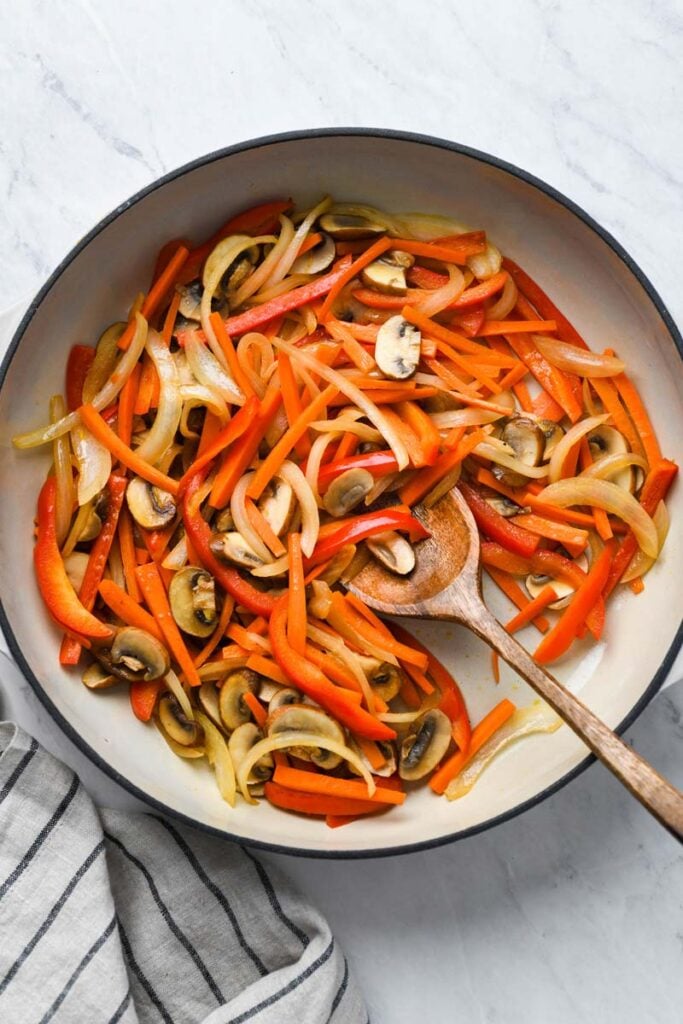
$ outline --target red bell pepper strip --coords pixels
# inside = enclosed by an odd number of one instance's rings
[[[337,281],[344,276],[352,261],[350,255],[339,260],[331,272],[307,284],[286,293],[245,312],[229,318],[225,322],[225,328],[229,335],[241,335],[250,331],[256,330],[265,324],[290,311],[298,308],[327,294]]]
[[[589,613],[601,596],[608,576],[614,549],[613,542],[608,542],[591,568],[585,579],[574,595],[570,603],[556,624],[543,639],[533,655],[539,664],[546,664],[557,659],[569,649],[579,629],[586,620]]]
[[[185,490],[182,501],[183,524],[191,545],[200,562],[214,577],[221,586],[240,604],[256,615],[261,615],[267,618],[271,615],[275,601],[271,596],[258,590],[240,576],[237,570],[223,564],[215,557],[210,548],[211,530],[195,505],[194,498],[203,480],[204,470],[200,470],[190,481]]]
[[[127,478],[113,475],[109,479],[107,491],[108,495],[106,514],[99,533],[92,546],[83,580],[78,595],[80,601],[88,611],[92,611],[105,570],[113,540],[117,530],[120,511],[122,506],[127,484]],[[68,636],[63,639],[60,651],[60,663],[66,665],[74,665],[78,663],[82,646],[77,639]]]
[[[158,694],[165,685],[163,678],[149,681],[142,680],[133,682],[130,687],[130,701],[133,712],[138,719],[143,722],[149,721],[153,713]]]
[[[447,308],[459,310],[468,308],[472,306],[477,306],[500,291],[504,286],[508,278],[508,272],[503,270],[488,279],[473,287],[467,289]]]
[[[485,320],[485,312],[483,307],[475,307],[455,314],[450,321],[450,326],[460,330],[469,338],[477,337],[482,326]]]
[[[559,338],[567,343],[586,349],[589,347],[581,336],[535,281],[513,261],[504,257],[502,266],[510,275],[524,297],[530,301],[540,315],[546,320],[556,320],[556,332]]]
[[[413,542],[428,538],[431,534],[416,518],[405,512],[388,508],[356,517],[342,526],[334,533],[318,542],[311,556],[307,561],[307,569],[331,558],[343,547],[348,544],[354,544],[373,535],[391,530],[408,532]]]
[[[531,556],[538,546],[540,538],[526,530],[511,523],[492,508],[481,492],[471,485],[463,482],[459,486],[480,530],[492,540],[496,541],[511,552],[527,557]]]
[[[390,727],[357,705],[350,696],[350,692],[332,684],[318,667],[291,648],[286,633],[288,598],[286,594],[275,601],[269,624],[269,636],[275,660],[286,675],[303,693],[316,701],[351,731],[367,738],[376,740],[393,739],[397,735]]]
[[[83,402],[82,396],[85,379],[94,359],[95,351],[93,347],[81,345],[74,345],[70,351],[67,363],[65,388],[67,406],[70,412],[75,411]]]
[[[392,450],[385,451],[371,452],[347,457],[342,459],[337,459],[322,466],[318,476],[318,485],[320,493],[324,492],[331,482],[340,475],[350,469],[367,469],[376,479],[398,471],[398,465]]]
[[[331,828],[338,823],[345,823],[356,818],[389,810],[391,805],[374,801],[304,792],[291,789],[269,780],[265,785],[264,794],[268,802],[281,809],[316,817],[325,817],[332,820]]]
[[[56,480],[51,476],[45,481],[38,498],[37,538],[34,550],[34,562],[37,581],[41,595],[51,615],[65,629],[85,637],[102,640],[109,639],[114,631],[84,607],[78,598],[68,578],[56,539],[55,516]]]

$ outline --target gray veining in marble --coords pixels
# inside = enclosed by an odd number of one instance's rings
[[[681,128],[683,6],[679,0],[623,0],[618,5],[576,0],[497,0],[467,5],[445,0],[383,0],[207,0],[199,6],[176,0],[52,0],[0,0],[0,309],[30,294],[91,224],[132,193],[173,167],[213,149],[253,136],[304,127],[359,125],[409,129],[456,139],[525,167],[568,194],[616,235],[650,276],[679,323],[683,321],[680,263],[683,222],[683,135]],[[372,862],[334,863],[280,859],[329,916],[365,988],[374,1024],[469,1021],[479,1024],[678,1024],[683,1018],[683,862],[678,848],[601,768],[596,765],[553,799],[495,831],[431,853]],[[123,808],[135,802],[86,760],[56,727],[14,667],[1,653],[2,707],[74,767],[100,801]],[[682,784],[683,682],[660,694],[629,733],[632,742],[677,784]]]

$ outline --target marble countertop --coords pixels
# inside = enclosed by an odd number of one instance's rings
[[[208,0],[191,15],[187,3],[84,0],[78,3],[26,0],[3,17],[0,164],[0,310],[30,295],[78,238],[108,210],[159,175],[205,152],[252,136],[304,127],[361,125],[408,129],[455,139],[525,167],[566,193],[615,234],[649,275],[680,325],[683,321],[679,258],[683,218],[680,49],[683,9],[675,0],[627,0],[618,11],[583,0],[525,0],[513,6],[502,0],[467,7],[440,0],[369,5],[361,0]],[[676,1024],[683,1004],[682,862],[679,848],[598,765],[549,801],[491,832],[430,853],[370,862],[320,862],[276,857],[328,915],[363,985],[374,1024],[398,1024],[426,1017],[434,1021],[468,1020],[483,1024],[630,1024]],[[0,651],[3,709],[76,769],[99,801],[123,808],[136,803],[83,757],[54,725],[8,658]],[[659,694],[628,734],[631,742],[678,786],[683,782],[683,682]]]

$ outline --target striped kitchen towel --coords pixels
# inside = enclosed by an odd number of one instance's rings
[[[0,722],[0,1024],[200,1024],[320,1024],[367,1024],[367,1014],[343,954],[321,915],[297,895],[285,879],[272,875],[243,848],[150,815],[131,815],[96,809],[77,777],[14,724]]]

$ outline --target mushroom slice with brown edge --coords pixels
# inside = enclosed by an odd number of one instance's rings
[[[178,309],[179,314],[187,320],[191,320],[199,322],[201,319],[201,314],[200,310],[203,287],[200,279],[196,279],[188,284],[177,286],[176,289],[180,297]]]
[[[321,241],[315,247],[296,259],[291,269],[290,274],[314,274],[322,272],[333,262],[336,253],[334,242],[330,235],[323,232]]]
[[[214,555],[221,559],[246,568],[255,568],[264,564],[262,559],[255,552],[238,531],[231,531],[224,533],[214,534],[210,542],[210,548]]]
[[[587,436],[588,443],[594,462],[608,455],[625,453],[629,451],[629,447],[623,435],[617,429],[603,423],[590,432]],[[636,473],[630,466],[611,477],[612,482],[626,490],[631,491],[635,490]]]
[[[532,599],[536,598],[546,586],[551,585],[557,596],[557,600],[548,606],[552,610],[559,610],[565,608],[569,603],[576,589],[567,583],[542,574],[530,574],[526,577],[525,586]],[[585,570],[588,564],[585,555],[581,555],[576,561],[577,566]]]
[[[282,707],[294,704],[298,704],[302,702],[302,697],[298,690],[288,687],[283,687],[276,692],[271,698],[268,704],[268,712],[271,714]]]
[[[220,287],[230,301],[231,297],[241,286],[251,274],[258,259],[259,249],[258,245],[251,248],[241,253],[226,270],[221,279]]]
[[[396,752],[393,744],[389,741],[374,741],[386,761],[379,769],[372,766],[361,749],[353,738],[349,738],[349,745],[359,757],[371,774],[381,777],[391,777],[396,771],[397,764],[396,757]],[[354,766],[348,765],[352,774],[356,775],[360,774]]]
[[[222,728],[223,724],[221,719],[219,705],[219,692],[214,682],[208,679],[202,683],[197,692],[199,703],[210,719],[218,726]]]
[[[375,482],[371,473],[367,470],[358,468],[347,470],[334,479],[328,488],[323,498],[323,506],[330,515],[337,517],[344,516],[361,502],[371,490]]]
[[[252,722],[246,722],[233,731],[228,742],[228,748],[236,771],[254,745],[264,738],[261,730]],[[258,760],[251,770],[247,781],[250,785],[263,783],[271,777],[274,767],[274,761],[271,754],[267,754]]]
[[[176,502],[170,493],[148,483],[140,477],[134,477],[127,486],[126,498],[129,509],[133,517],[140,526],[147,529],[158,529],[169,524],[174,518],[176,514]]]
[[[554,450],[564,435],[565,432],[563,428],[551,420],[545,419],[541,419],[536,422],[543,433],[545,439],[542,460],[543,462],[548,461]]]
[[[259,675],[246,667],[230,673],[221,687],[219,697],[219,708],[221,721],[230,732],[251,719],[251,711],[243,699],[245,693],[249,692],[256,695],[259,688]]]
[[[182,746],[194,746],[200,737],[200,728],[197,723],[187,718],[175,696],[170,693],[164,693],[159,701],[157,711],[159,722],[169,737]]]
[[[296,505],[293,489],[286,481],[276,478],[272,482],[259,502],[259,510],[277,536],[281,535],[289,525]]]
[[[413,722],[408,733],[401,744],[399,764],[399,776],[407,781],[415,781],[424,777],[438,765],[448,749],[451,738],[451,723],[447,716],[438,709],[431,709]]]
[[[383,226],[373,222],[361,216],[348,214],[336,214],[328,213],[321,216],[319,220],[319,225],[322,231],[327,233],[337,240],[355,240],[384,234],[386,230]]]
[[[388,703],[399,693],[402,683],[402,678],[400,670],[395,666],[387,662],[381,662],[377,668],[368,675],[370,684],[374,692],[383,700]]]
[[[188,634],[199,637],[208,637],[215,627],[217,616],[215,585],[213,577],[203,568],[188,566],[175,573],[169,587],[169,600],[174,619],[180,628]]]
[[[82,681],[87,688],[93,690],[97,690],[106,689],[120,682],[119,678],[111,672],[107,672],[102,665],[97,662],[94,662],[86,668],[82,676]]]
[[[415,568],[415,555],[412,547],[408,541],[395,531],[387,531],[367,539],[366,543],[373,556],[392,572],[398,575],[407,575]]]
[[[341,744],[345,744],[345,736],[342,727],[321,709],[303,704],[289,704],[279,708],[269,715],[267,723],[267,731],[269,736],[281,735],[290,732],[305,732],[333,740]],[[307,747],[292,747],[290,752],[298,758],[311,761],[323,769],[330,770],[337,767],[342,760],[340,756],[323,748]]]
[[[416,371],[420,357],[421,332],[401,316],[397,315],[390,318],[379,328],[375,346],[375,359],[380,370],[388,377],[399,380],[408,379]]]
[[[87,553],[79,551],[75,551],[64,558],[64,567],[70,582],[77,593],[80,590],[90,557]]]
[[[505,518],[511,517],[522,513],[525,509],[512,500],[502,495],[492,493],[486,495],[486,501],[498,514]]]
[[[151,681],[162,677],[169,671],[170,662],[167,650],[154,636],[139,628],[126,626],[118,630],[110,649],[93,647],[92,653],[108,670],[119,678],[132,682],[144,680]]]
[[[393,249],[369,265],[361,271],[361,277],[364,284],[368,287],[385,294],[394,295],[405,295],[407,290],[405,272],[414,262],[413,257],[407,253]]]
[[[509,419],[501,433],[500,439],[511,448],[519,461],[529,466],[538,466],[542,461],[546,441],[544,433],[535,421],[526,417],[518,416]],[[527,478],[520,474],[500,466],[494,466],[494,475],[511,487],[521,486],[527,482]]]
[[[226,532],[234,530],[234,522],[230,508],[226,506],[216,517],[214,521],[215,530],[220,533]]]

